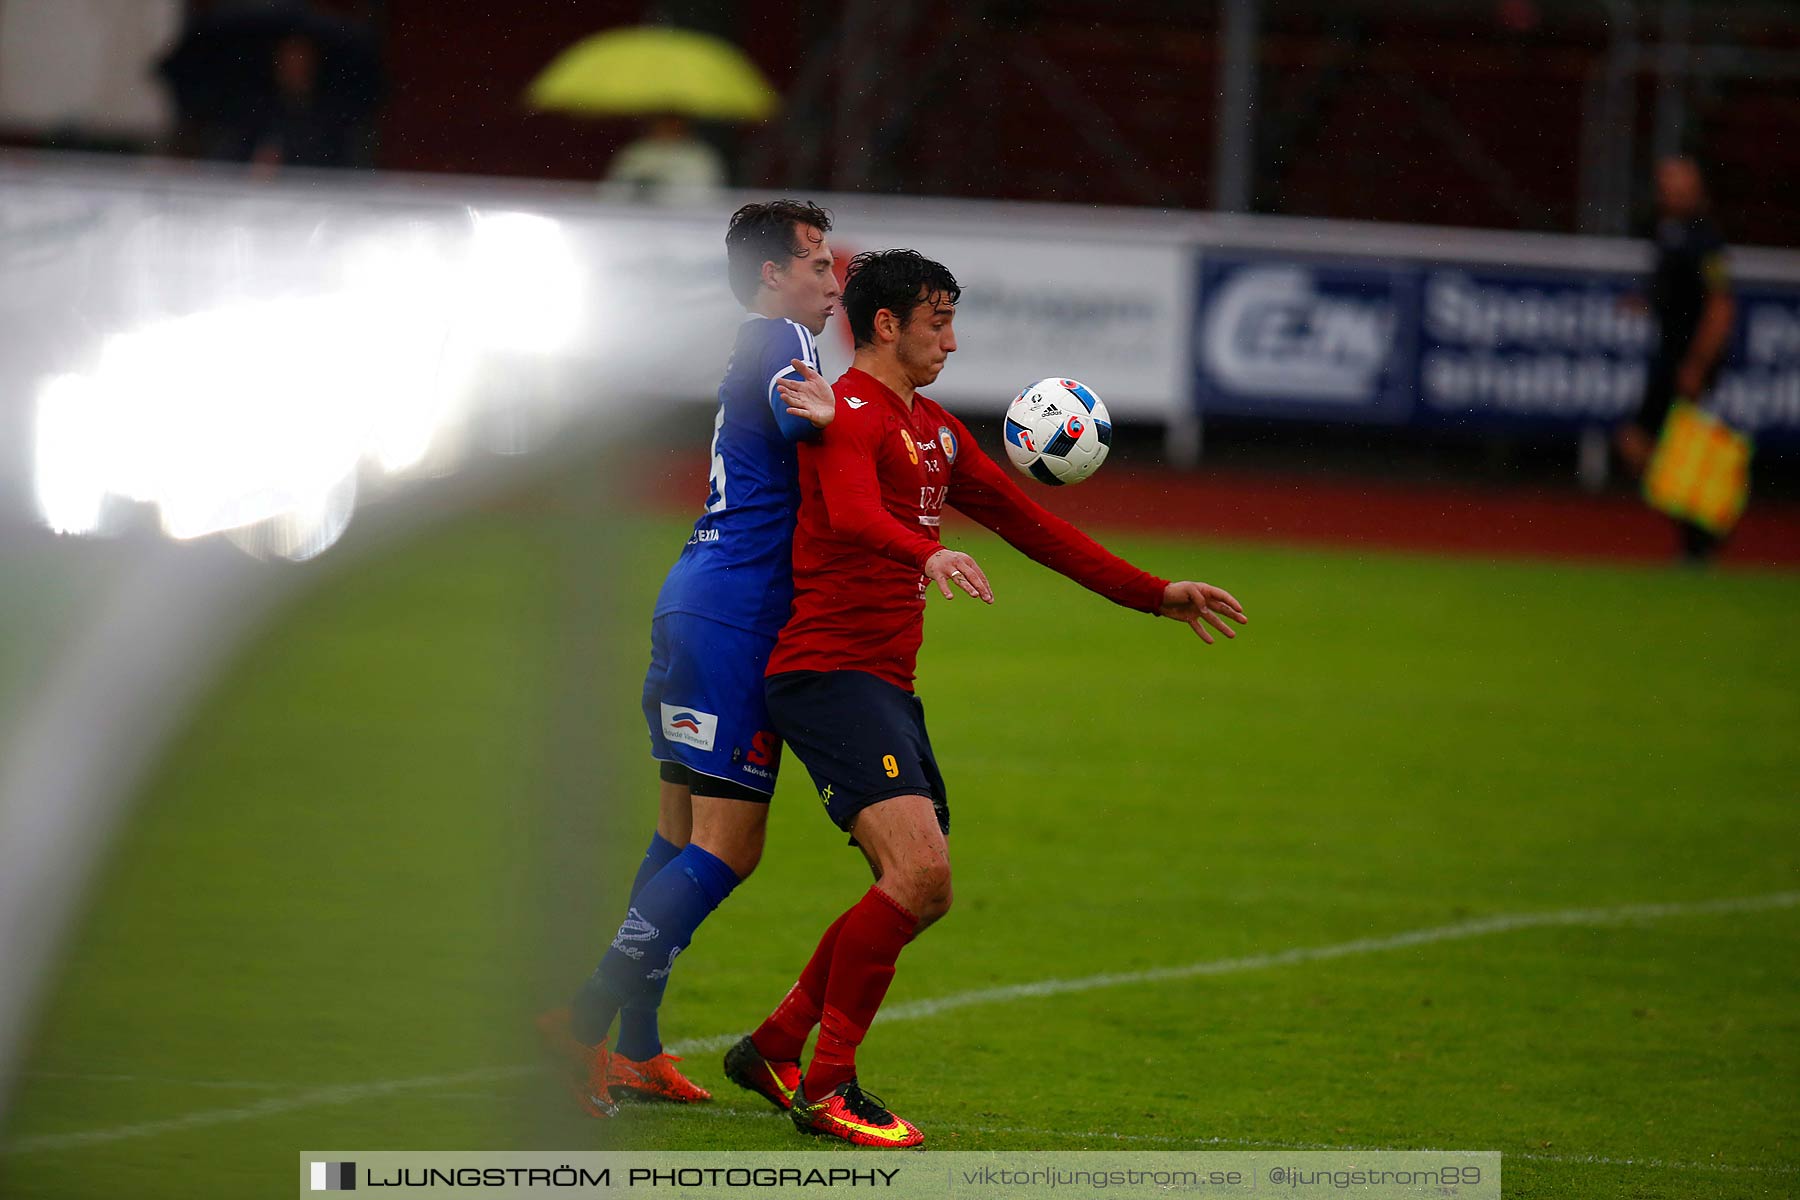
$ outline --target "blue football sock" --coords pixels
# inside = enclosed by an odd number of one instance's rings
[[[633,1004],[622,1009],[619,1018],[619,1035],[616,1050],[625,1057],[637,1061],[645,1061],[662,1052],[662,1045],[658,1022],[658,1009],[656,1005],[643,1007]],[[638,870],[629,897],[634,902],[647,883],[665,866],[679,854],[681,848],[666,839],[659,833],[655,833]]]
[[[598,968],[576,995],[573,1005],[573,1032],[578,1039],[592,1045],[604,1037],[616,1013],[624,1007],[654,1007],[659,1001],[675,959],[688,945],[698,927],[740,881],[722,860],[691,843],[644,885]]]

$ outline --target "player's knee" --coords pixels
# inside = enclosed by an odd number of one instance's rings
[[[749,877],[760,862],[764,847],[764,838],[762,829],[724,831],[705,829],[695,832],[694,843],[726,864],[741,881]]]
[[[722,861],[742,880],[751,874],[760,861],[763,851],[766,831],[767,805],[740,797],[721,797],[703,794],[695,797],[693,842]]]
[[[919,928],[921,933],[925,927],[935,923],[947,915],[953,905],[953,892],[947,883],[941,892],[935,894],[921,906],[922,911],[916,914],[920,922]]]
[[[950,909],[953,899],[952,876],[949,862],[941,858],[934,858],[915,865],[910,873],[910,890],[915,904],[914,913],[924,925],[942,918]]]
[[[726,860],[741,880],[748,878],[759,864],[763,853],[763,842],[760,836],[751,841],[746,841],[738,847],[733,857]]]

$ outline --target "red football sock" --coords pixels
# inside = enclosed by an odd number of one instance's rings
[[[842,914],[829,926],[798,979],[774,1011],[751,1036],[757,1051],[770,1061],[797,1061],[803,1052],[805,1041],[819,1020],[838,936],[853,909]]]
[[[803,1086],[808,1099],[820,1098],[856,1075],[855,1054],[893,979],[898,955],[917,930],[918,919],[878,887],[873,887],[846,913],[832,959],[820,1019],[820,1035]]]

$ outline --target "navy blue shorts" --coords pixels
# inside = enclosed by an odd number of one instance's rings
[[[690,614],[666,612],[652,623],[652,659],[644,684],[642,703],[654,758],[737,786],[724,794],[735,796],[740,788],[767,799],[775,790],[782,748],[764,702],[763,677],[774,639]],[[704,783],[696,783],[697,789],[708,795]]]
[[[880,801],[907,794],[931,797],[941,830],[949,834],[948,795],[927,734],[922,703],[915,695],[863,671],[844,670],[825,672],[797,671],[773,675],[766,680],[767,707],[776,728],[807,768],[832,821],[848,833],[859,813]]]

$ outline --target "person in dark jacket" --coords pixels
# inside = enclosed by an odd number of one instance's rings
[[[235,142],[227,156],[269,167],[285,165],[321,167],[350,166],[353,125],[349,114],[319,88],[319,47],[305,35],[297,34],[282,39],[276,46],[271,61],[271,94],[247,113],[233,134]]]
[[[1698,403],[1711,386],[1727,346],[1736,312],[1723,240],[1709,213],[1708,199],[1699,166],[1689,157],[1668,157],[1658,163],[1656,177],[1658,220],[1655,236],[1657,253],[1647,301],[1659,324],[1658,342],[1647,375],[1644,397],[1635,415],[1617,431],[1619,454],[1635,475],[1643,474],[1673,401],[1679,398]],[[1678,521],[1683,556],[1701,562],[1716,552],[1720,540],[1698,525]]]

